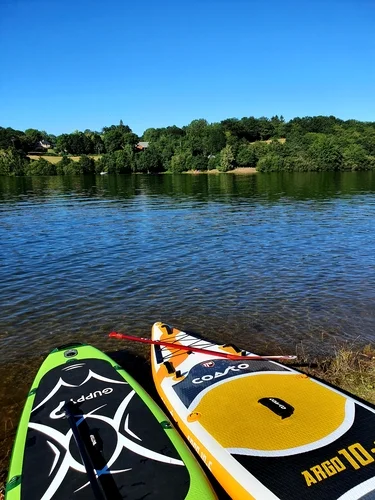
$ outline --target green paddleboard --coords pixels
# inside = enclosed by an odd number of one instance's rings
[[[19,425],[12,454],[6,490],[6,500],[37,500],[136,499],[212,499],[216,497],[206,477],[192,454],[169,420],[152,399],[130,375],[105,354],[92,346],[81,344],[58,347],[50,353],[40,367],[27,398]]]

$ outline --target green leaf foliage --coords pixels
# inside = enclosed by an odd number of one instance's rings
[[[232,146],[228,144],[229,145],[225,146],[220,153],[220,162],[217,167],[220,172],[226,172],[234,169],[235,163],[235,155],[234,157]]]
[[[258,159],[258,157],[256,153],[256,151],[253,145],[244,143],[245,144],[241,144],[237,153],[236,160],[237,164],[242,167],[255,167],[257,163]]]
[[[259,159],[256,167],[259,172],[279,172],[284,170],[284,162],[283,157],[276,153],[271,152]]]
[[[362,145],[358,144],[351,144],[344,148],[343,153],[343,167],[354,171],[357,170],[364,170],[371,169],[370,155],[367,154],[366,149]]]
[[[56,164],[56,174],[59,175],[65,175],[65,173],[69,171],[69,169],[70,165],[74,162],[68,157],[66,156],[63,156],[61,160],[57,163]]]
[[[79,160],[80,161],[76,162],[74,166],[76,170],[76,172],[82,175],[87,174],[91,174],[95,173],[95,163],[94,159],[86,155],[82,155]]]
[[[28,166],[28,160],[23,153],[19,151],[14,148],[10,148],[6,150],[0,150],[0,175],[13,176],[23,176]]]
[[[217,123],[209,123],[202,117],[183,127],[171,126],[147,129],[141,138],[120,120],[119,124],[103,127],[101,131],[85,130],[57,136],[32,128],[22,131],[10,128],[0,127],[0,175],[65,175],[70,174],[79,175],[106,172],[112,174],[126,174],[131,172],[148,173],[196,171],[217,169],[223,173],[237,167],[256,167],[260,172],[277,171],[288,171],[365,170],[374,168],[375,148],[375,122],[361,122],[357,120],[342,120],[333,116],[296,117],[286,123],[282,116],[275,115],[270,118],[260,117],[229,118]],[[29,162],[26,156],[39,143],[39,154],[47,154],[45,143],[51,144],[55,152],[64,156],[54,167],[43,162]],[[79,162],[72,162],[66,155],[80,156]],[[90,155],[102,155],[95,163]],[[44,141],[44,148],[39,141]]]
[[[343,165],[343,155],[337,142],[332,136],[327,136],[318,136],[313,142],[309,148],[308,152],[311,159],[315,162],[316,166],[316,170],[320,171],[321,170],[340,170]]]
[[[170,171],[174,173],[180,173],[189,170],[191,163],[191,161],[192,157],[191,152],[187,151],[183,152],[184,151],[176,153],[172,157],[170,163]]]
[[[137,172],[142,173],[156,173],[163,172],[164,168],[161,154],[160,153],[156,146],[151,146],[144,150],[137,153],[136,158],[136,163],[135,167]]]
[[[55,165],[48,161],[43,158],[39,158],[38,160],[30,162],[25,169],[25,175],[32,176],[49,176],[56,175],[57,171],[56,165]]]

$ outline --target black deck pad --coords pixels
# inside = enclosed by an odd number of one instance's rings
[[[185,498],[190,484],[189,473],[163,428],[139,396],[117,371],[107,361],[96,359],[86,359],[71,362],[53,369],[44,376],[38,387],[30,419],[26,442],[22,480],[22,500],[71,499],[81,500],[94,498],[93,493],[68,421],[64,412],[64,402],[71,400],[80,435],[85,443],[108,499],[147,499],[172,498]]]

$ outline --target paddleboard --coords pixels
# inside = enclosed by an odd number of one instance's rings
[[[152,326],[152,340],[168,342],[172,345],[153,345],[151,351],[153,378],[159,394],[183,433],[203,462],[233,499],[333,500],[375,499],[375,410],[369,405],[313,378],[275,361],[246,359],[251,353],[229,345],[217,345],[159,322]],[[188,346],[211,351],[207,353],[182,350],[178,346]],[[236,359],[223,359],[214,353],[238,354]]]
[[[40,367],[27,398],[19,425],[12,454],[6,490],[6,500],[42,500],[131,499],[212,499],[216,497],[199,464],[167,417],[134,379],[120,366],[98,349],[84,344],[75,344],[57,348],[50,353]]]

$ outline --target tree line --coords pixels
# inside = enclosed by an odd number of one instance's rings
[[[154,173],[216,170],[226,172],[238,167],[255,167],[259,172],[298,171],[313,171],[368,170],[375,169],[375,122],[363,122],[355,120],[342,120],[333,116],[298,117],[286,122],[282,116],[273,116],[272,118],[260,117],[230,118],[214,124],[202,119],[193,120],[189,125],[182,127],[174,125],[161,128],[148,128],[141,137],[134,133],[129,126],[120,121],[119,125],[112,125],[99,131],[87,130],[56,136],[34,129],[22,131],[0,127],[0,175],[57,175],[106,173]],[[40,141],[50,147],[48,155],[61,156],[61,160],[54,164],[44,158],[32,161],[27,155],[32,152]],[[79,161],[73,161],[71,156],[80,156]],[[140,142],[146,143],[143,148],[138,147]],[[96,155],[95,161],[90,155]]]

